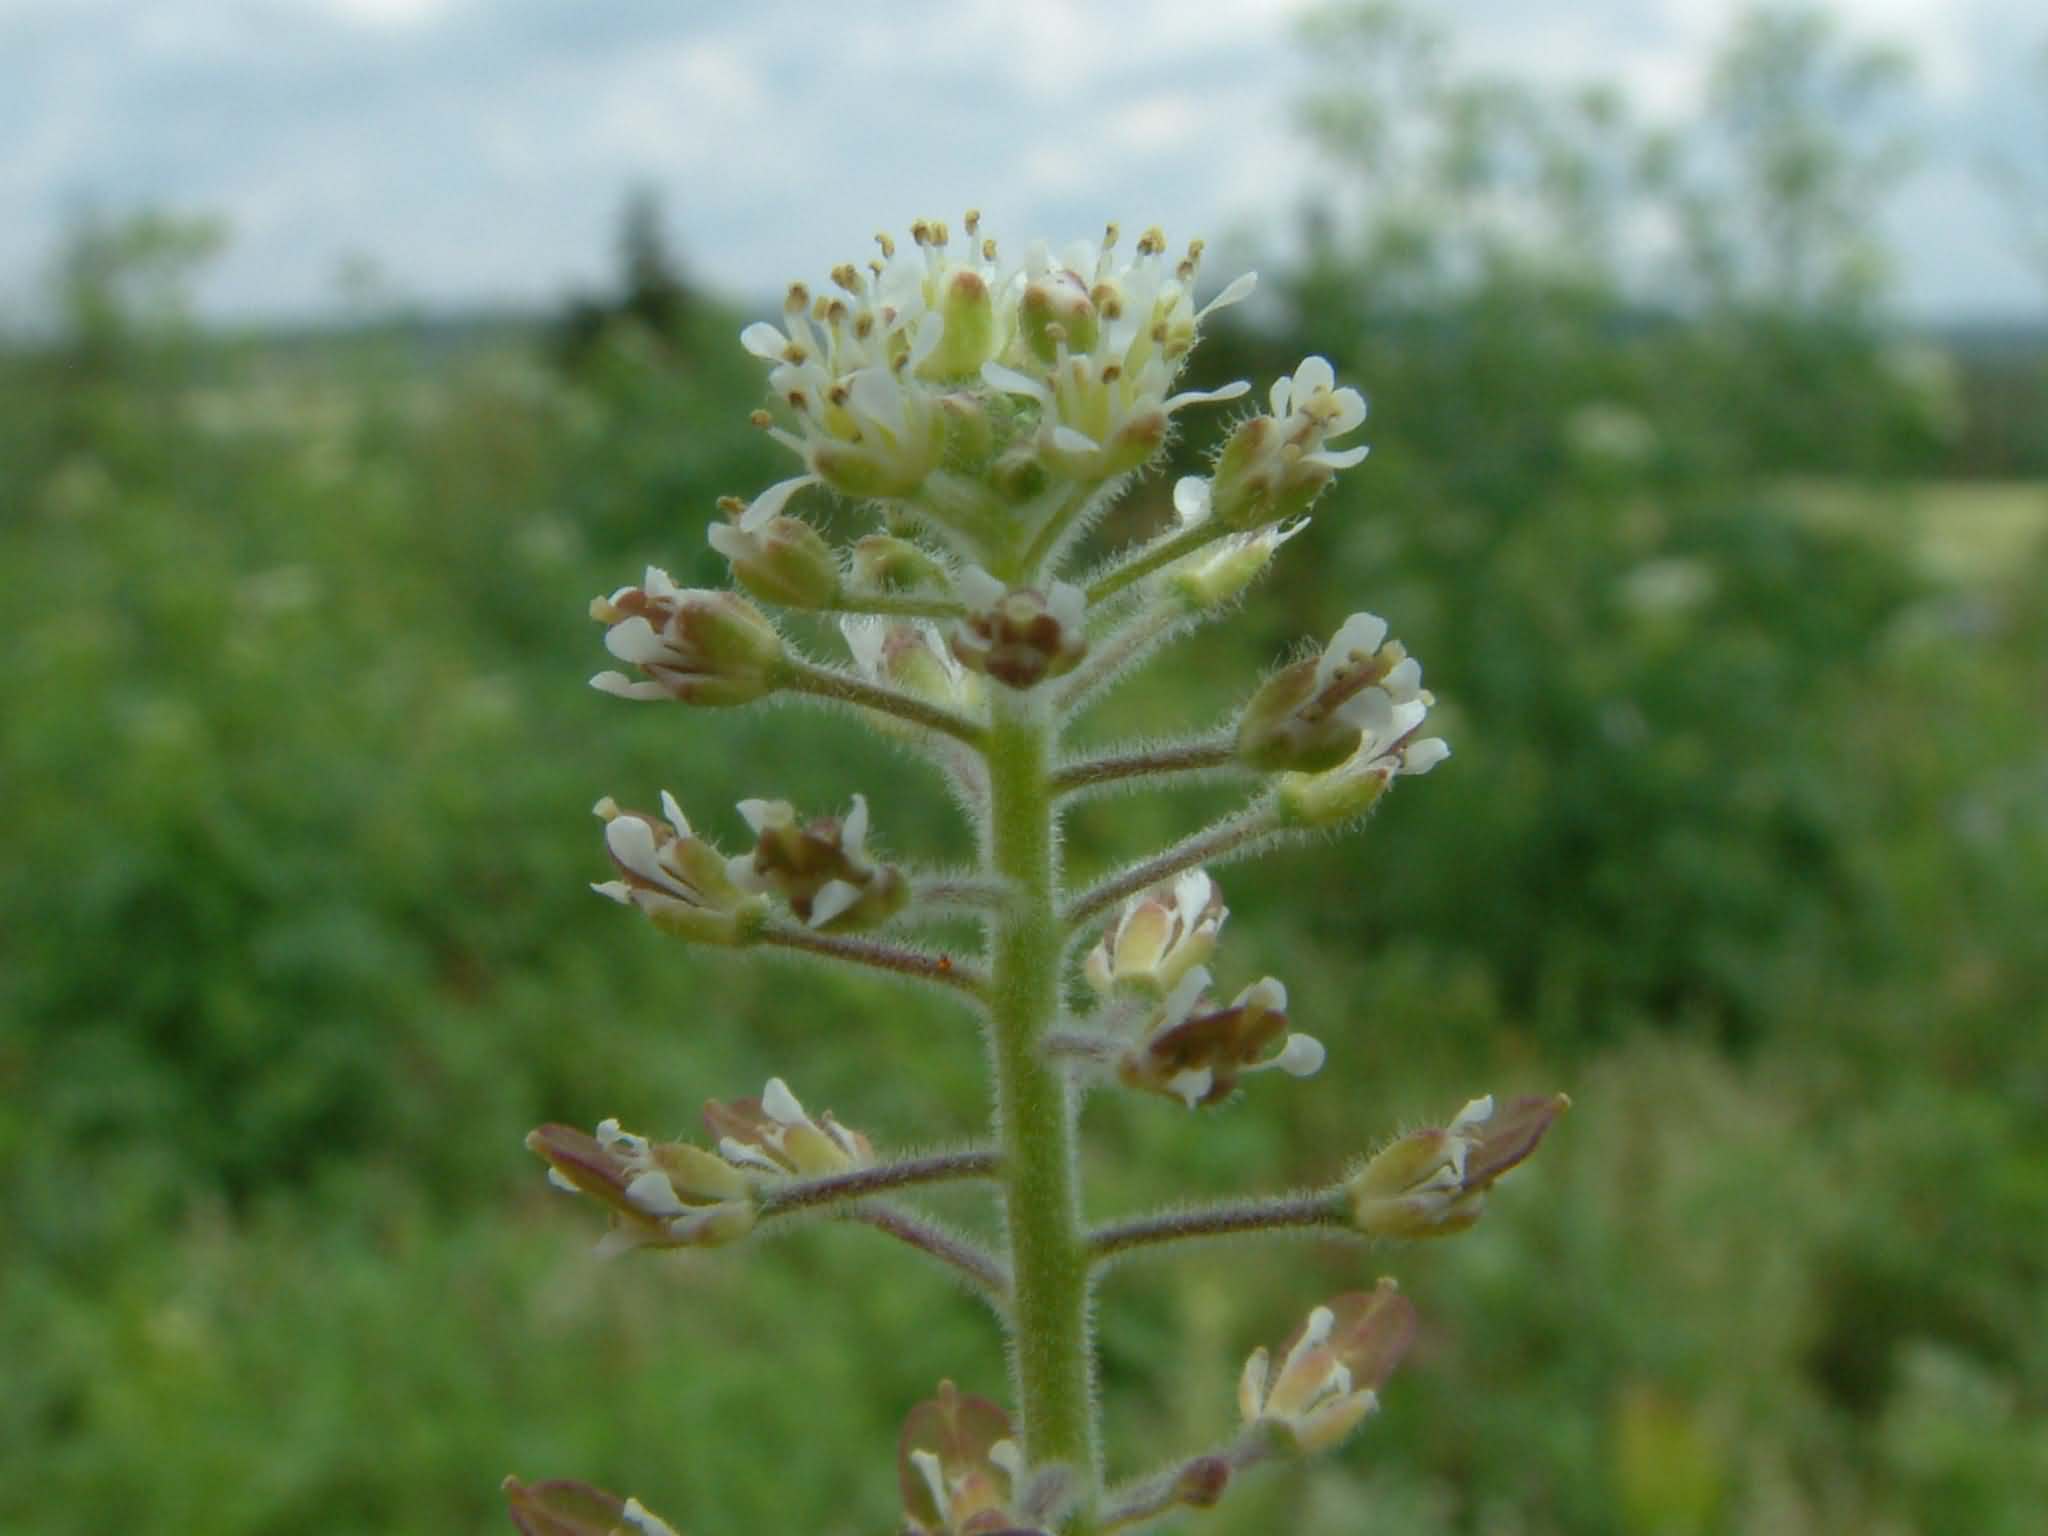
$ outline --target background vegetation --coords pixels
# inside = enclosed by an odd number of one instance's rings
[[[1650,132],[1608,91],[1553,95],[1463,71],[1402,12],[1347,6],[1321,22],[1329,87],[1304,107],[1334,190],[1280,305],[1204,349],[1204,381],[1270,374],[1317,349],[1373,394],[1373,453],[1245,619],[1122,695],[1134,725],[1219,715],[1293,639],[1371,605],[1425,658],[1458,759],[1394,796],[1365,837],[1230,876],[1232,965],[1278,973],[1333,1056],[1322,1079],[1197,1118],[1104,1097],[1089,1112],[1098,1210],[1307,1181],[1475,1091],[1569,1088],[1580,1107],[1472,1236],[1422,1251],[1293,1243],[1118,1270],[1102,1296],[1113,1457],[1132,1469],[1225,1428],[1237,1363],[1316,1298],[1393,1270],[1428,1323],[1377,1424],[1312,1477],[1268,1476],[1204,1521],[1216,1533],[2024,1533],[2048,1504],[2048,520],[2048,393],[2040,349],[1964,347],[1892,323],[1871,216],[1907,149],[1892,128],[1909,76],[1804,16],[1758,16],[1731,40],[1700,122]],[[1002,1362],[974,1302],[863,1232],[814,1227],[762,1251],[598,1264],[586,1213],[550,1199],[519,1139],[542,1118],[687,1127],[699,1102],[786,1072],[805,1096],[894,1145],[970,1135],[981,1117],[977,1040],[941,1006],[888,989],[677,948],[586,893],[601,863],[589,801],[670,787],[730,841],[743,793],[825,808],[865,786],[888,846],[941,853],[960,838],[940,795],[845,723],[778,708],[710,717],[620,706],[582,687],[599,654],[581,603],[654,560],[701,584],[724,577],[701,534],[717,495],[756,489],[777,467],[744,418],[757,384],[732,311],[683,282],[644,209],[630,220],[625,291],[546,328],[375,314],[332,334],[234,337],[195,328],[179,297],[220,232],[169,216],[84,224],[57,266],[51,329],[0,354],[0,1168],[0,1532],[249,1535],[493,1530],[500,1474],[574,1474],[638,1492],[697,1536],[890,1530],[895,1423],[942,1374],[1000,1396]],[[1074,825],[1076,858],[1101,863],[1195,814],[1197,795],[1097,802]],[[1120,526],[1163,515],[1156,485]]]

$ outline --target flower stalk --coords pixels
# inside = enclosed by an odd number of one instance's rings
[[[894,1154],[771,1078],[758,1095],[705,1103],[703,1141],[656,1141],[603,1120],[593,1132],[546,1124],[528,1138],[553,1183],[608,1216],[603,1253],[743,1248],[763,1226],[827,1219],[868,1226],[975,1288],[1008,1331],[1009,1407],[945,1383],[906,1416],[896,1461],[906,1531],[919,1536],[1101,1536],[1214,1505],[1253,1467],[1334,1447],[1366,1421],[1415,1330],[1415,1310],[1390,1281],[1315,1306],[1285,1345],[1245,1362],[1237,1439],[1115,1488],[1105,1476],[1091,1313],[1092,1277],[1131,1252],[1275,1234],[1402,1240],[1455,1235],[1478,1220],[1496,1185],[1531,1156],[1567,1104],[1562,1096],[1474,1099],[1445,1126],[1408,1132],[1326,1188],[1212,1204],[1186,1202],[1092,1227],[1084,1219],[1081,1109],[1088,1089],[1139,1094],[1152,1113],[1197,1113],[1316,1074],[1329,1053],[1319,1036],[1295,1030],[1283,981],[1257,972],[1219,984],[1227,907],[1211,868],[1361,820],[1397,779],[1430,772],[1450,749],[1421,731],[1432,700],[1415,661],[1374,614],[1353,614],[1320,652],[1274,671],[1223,729],[1076,756],[1066,734],[1109,686],[1201,623],[1223,617],[1307,523],[1308,506],[1366,451],[1333,443],[1364,422],[1365,400],[1314,356],[1268,388],[1268,410],[1238,419],[1210,471],[1175,485],[1176,527],[1089,572],[1067,568],[1109,499],[1163,454],[1177,411],[1239,398],[1249,386],[1177,387],[1209,314],[1251,291],[1243,277],[1197,309],[1200,242],[1173,259],[1158,231],[1004,261],[970,213],[960,243],[941,221],[919,221],[906,247],[878,236],[879,258],[833,269],[829,289],[792,284],[779,323],[747,326],[741,343],[766,365],[767,401],[751,419],[800,464],[753,499],[725,498],[708,540],[743,591],[683,588],[659,566],[590,605],[619,663],[592,683],[625,700],[723,710],[789,694],[838,705],[946,772],[980,853],[972,867],[921,871],[870,849],[870,794],[853,792],[826,815],[765,794],[736,807],[753,840],[735,851],[662,792],[657,813],[597,802],[610,875],[593,886],[666,936],[744,957],[765,950],[940,989],[978,1021],[989,1060],[987,1132],[974,1147]],[[1241,809],[1072,893],[1062,884],[1060,816],[1087,792],[1225,773],[1256,781]],[[661,1536],[672,1529],[638,1502],[579,1482],[507,1480],[507,1513],[526,1536]],[[992,1186],[1001,1240],[967,1237],[918,1204],[939,1186]],[[843,664],[801,655],[763,606],[837,620]],[[829,496],[881,510],[880,523],[835,544],[807,514]],[[903,936],[936,920],[948,924],[944,949]],[[891,806],[875,795],[873,826],[892,825]]]

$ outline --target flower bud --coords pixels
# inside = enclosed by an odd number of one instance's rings
[[[591,603],[592,616],[609,626],[604,644],[615,657],[638,666],[648,679],[637,683],[616,672],[601,673],[591,681],[599,690],[634,699],[676,698],[684,702],[713,706],[741,705],[776,690],[784,656],[781,637],[769,620],[736,593],[678,588],[665,571],[649,566],[642,587],[623,588]]]
[[[955,584],[969,609],[950,639],[953,655],[965,666],[1018,690],[1029,689],[1045,679],[1062,675],[1078,664],[1086,651],[1085,599],[1077,587],[1055,580],[1045,594],[1030,588],[1006,588],[977,567],[969,567]]]
[[[864,1135],[841,1125],[828,1111],[813,1120],[779,1077],[770,1080],[759,1098],[707,1102],[704,1109],[705,1125],[728,1163],[780,1176],[824,1177],[871,1166],[875,1160],[872,1145]]]
[[[817,531],[800,519],[777,514],[755,530],[736,523],[712,523],[707,531],[709,545],[731,563],[735,579],[755,597],[788,607],[810,610],[828,605],[839,590],[840,576],[831,548]]]
[[[1190,970],[1167,1001],[1145,1039],[1125,1052],[1117,1067],[1124,1086],[1180,1099],[1190,1109],[1213,1106],[1230,1096],[1242,1075],[1277,1068],[1297,1078],[1315,1074],[1325,1061],[1324,1047],[1313,1036],[1286,1033],[1286,988],[1271,976],[1244,989],[1227,1008],[1209,1007],[1204,996],[1211,977],[1205,967]]]
[[[856,794],[852,811],[843,820],[827,817],[800,824],[790,802],[750,799],[737,807],[758,838],[754,853],[731,860],[727,873],[744,890],[781,895],[798,918],[812,928],[852,929],[878,924],[902,909],[909,897],[908,883],[895,866],[877,864],[866,855],[868,808],[864,797]]]
[[[967,392],[956,392],[942,396],[938,403],[944,434],[944,452],[947,463],[957,468],[984,464],[995,449],[995,431],[986,406],[982,400]]]
[[[1235,599],[1265,571],[1279,547],[1308,526],[1306,518],[1290,523],[1275,523],[1249,533],[1237,535],[1174,566],[1169,580],[1170,588],[1188,609],[1197,612],[1218,608]]]
[[[960,1394],[951,1381],[942,1381],[935,1398],[917,1404],[906,1418],[899,1438],[899,1480],[909,1536],[1001,1536],[1016,1529],[1010,1510],[1023,1462],[1006,1413],[989,1399]]]
[[[638,907],[661,929],[687,939],[730,946],[749,942],[763,915],[762,898],[738,887],[728,875],[728,861],[712,846],[695,837],[672,794],[662,792],[663,818],[622,810],[607,796],[593,810],[605,823],[606,847],[621,878],[592,885],[596,892],[622,904]]]
[[[982,689],[979,678],[966,670],[943,641],[936,627],[924,621],[902,622],[867,616],[850,616],[840,621],[855,668],[869,681],[885,684],[969,716],[982,708]]]
[[[1205,962],[1213,952],[1220,929],[1228,915],[1219,888],[1203,869],[1194,869],[1127,898],[1118,916],[1086,958],[1084,969],[1089,982],[1101,993],[1125,987],[1159,999],[1171,993],[1189,971]]]
[[[1472,1226],[1482,1214],[1486,1193],[1499,1178],[1529,1157],[1570,1102],[1565,1095],[1519,1097],[1498,1113],[1490,1096],[1469,1102],[1447,1127],[1423,1129],[1403,1136],[1378,1153],[1345,1183],[1356,1228],[1365,1234],[1382,1237],[1417,1238],[1454,1234]]]
[[[1265,1347],[1259,1347],[1247,1361],[1239,1384],[1239,1411],[1246,1425],[1266,1425],[1283,1434],[1295,1450],[1306,1454],[1335,1446],[1377,1406],[1377,1393],[1408,1348],[1415,1331],[1415,1313],[1392,1279],[1382,1279],[1374,1291],[1347,1293],[1316,1309],[1282,1348],[1282,1362],[1276,1375]]]
[[[548,1480],[527,1484],[509,1476],[502,1485],[512,1523],[523,1536],[677,1536],[672,1527],[641,1505],[637,1499],[624,1499],[586,1483],[567,1480]]]
[[[720,1246],[748,1235],[756,1218],[745,1177],[726,1160],[686,1143],[654,1143],[620,1129],[616,1120],[601,1122],[594,1137],[560,1124],[543,1125],[528,1136],[527,1146],[548,1164],[550,1181],[566,1191],[590,1195],[611,1209],[614,1224],[598,1250],[608,1254],[640,1247]]]
[[[872,591],[890,592],[927,588],[945,588],[949,579],[947,568],[943,562],[912,540],[888,534],[871,534],[863,537],[854,543],[852,551],[855,577],[862,587]]]

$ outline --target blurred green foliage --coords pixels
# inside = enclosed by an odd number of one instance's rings
[[[1318,45],[1333,84],[1307,108],[1336,190],[1280,316],[1204,349],[1203,378],[1269,377],[1312,347],[1372,392],[1374,453],[1241,620],[1120,693],[1127,729],[1214,718],[1293,642],[1369,605],[1425,659],[1458,759],[1392,797],[1363,840],[1234,872],[1222,980],[1273,970],[1334,1054],[1322,1079],[1197,1118],[1104,1097],[1089,1113],[1098,1210],[1324,1178],[1378,1139],[1484,1090],[1569,1088],[1580,1107],[1468,1239],[1383,1253],[1299,1243],[1130,1262],[1101,1298],[1112,1457],[1135,1470],[1226,1429],[1237,1363],[1322,1295],[1395,1271],[1427,1323],[1381,1419],[1331,1466],[1258,1480],[1204,1521],[1215,1532],[2026,1532],[2048,1499],[2048,946],[2048,492],[2019,486],[1990,559],[1942,473],[1971,397],[1888,330],[1863,213],[1898,157],[1881,123],[1897,65],[1856,57],[1812,20],[1760,19],[1735,40],[1698,125],[1647,132],[1607,93],[1559,97],[1469,74],[1412,18],[1376,7],[1331,12]],[[0,837],[0,1244],[0,1534],[445,1532],[495,1529],[499,1475],[574,1475],[637,1491],[695,1534],[889,1530],[895,1423],[941,1374],[999,1395],[1002,1361],[975,1303],[861,1232],[812,1227],[754,1252],[598,1265],[585,1213],[551,1201],[518,1141],[541,1118],[687,1127],[698,1102],[785,1072],[804,1096],[897,1147],[975,1133],[980,1046],[943,1004],[883,986],[679,950],[586,892],[601,866],[589,802],[669,787],[729,841],[745,793],[826,809],[867,788],[885,847],[943,858],[962,837],[939,793],[848,722],[783,709],[712,715],[624,707],[581,686],[600,654],[580,603],[654,561],[699,584],[722,579],[701,535],[717,495],[757,489],[779,466],[744,420],[758,384],[729,315],[704,298],[582,326],[566,353],[517,327],[450,334],[402,319],[292,341],[199,333],[176,299],[211,230],[163,217],[84,229],[61,269],[61,331],[0,355]],[[1188,826],[1209,795],[1091,802],[1069,839],[1083,870]],[[1646,208],[1674,233],[1649,288],[1622,257]],[[1163,515],[1156,484],[1115,531]]]

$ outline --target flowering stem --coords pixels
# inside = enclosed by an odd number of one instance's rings
[[[822,666],[794,657],[785,657],[780,682],[789,689],[815,697],[864,706],[944,734],[977,747],[982,744],[987,734],[980,724],[910,694],[882,687],[842,670]]]
[[[1160,540],[1092,582],[1086,589],[1086,597],[1091,605],[1110,597],[1167,565],[1231,533],[1231,529],[1221,526],[1212,519],[1185,528]]]
[[[869,1202],[854,1206],[845,1213],[847,1219],[863,1223],[953,1267],[974,1283],[1000,1311],[1010,1291],[1010,1278],[1000,1261],[977,1245],[896,1206],[880,1202]]]
[[[1201,771],[1231,765],[1236,759],[1235,740],[1226,734],[1153,749],[1111,754],[1064,764],[1053,774],[1052,786],[1056,795],[1131,778]]]
[[[763,1219],[783,1213],[863,1199],[887,1191],[935,1183],[997,1176],[1001,1162],[993,1151],[975,1150],[908,1159],[833,1175],[789,1182],[760,1195],[756,1212]]]
[[[1088,1253],[1095,1263],[1140,1247],[1251,1232],[1345,1226],[1348,1221],[1348,1204],[1342,1189],[1309,1194],[1167,1211],[1093,1229],[1087,1236]]]
[[[996,689],[987,757],[991,784],[990,856],[994,874],[1011,882],[1018,899],[990,920],[993,967],[988,995],[993,1029],[995,1138],[1003,1153],[1004,1207],[1014,1279],[1012,1351],[1025,1457],[1033,1464],[1064,1462],[1074,1467],[1091,1490],[1098,1485],[1088,1294],[1089,1264],[1079,1221],[1073,1095],[1065,1073],[1042,1056],[1039,1043],[1058,1015],[1058,977],[1064,930],[1059,915],[1050,760],[1053,730],[1029,698]]]
[[[847,961],[906,977],[934,982],[961,990],[978,998],[984,996],[988,979],[978,967],[943,953],[935,954],[874,940],[826,933],[790,924],[767,924],[754,935],[754,942]]]
[[[1131,866],[1076,897],[1063,912],[1063,921],[1070,931],[1081,926],[1092,917],[1125,898],[1168,877],[1199,865],[1217,862],[1283,830],[1276,815],[1268,805],[1263,802],[1177,843],[1153,858]]]

